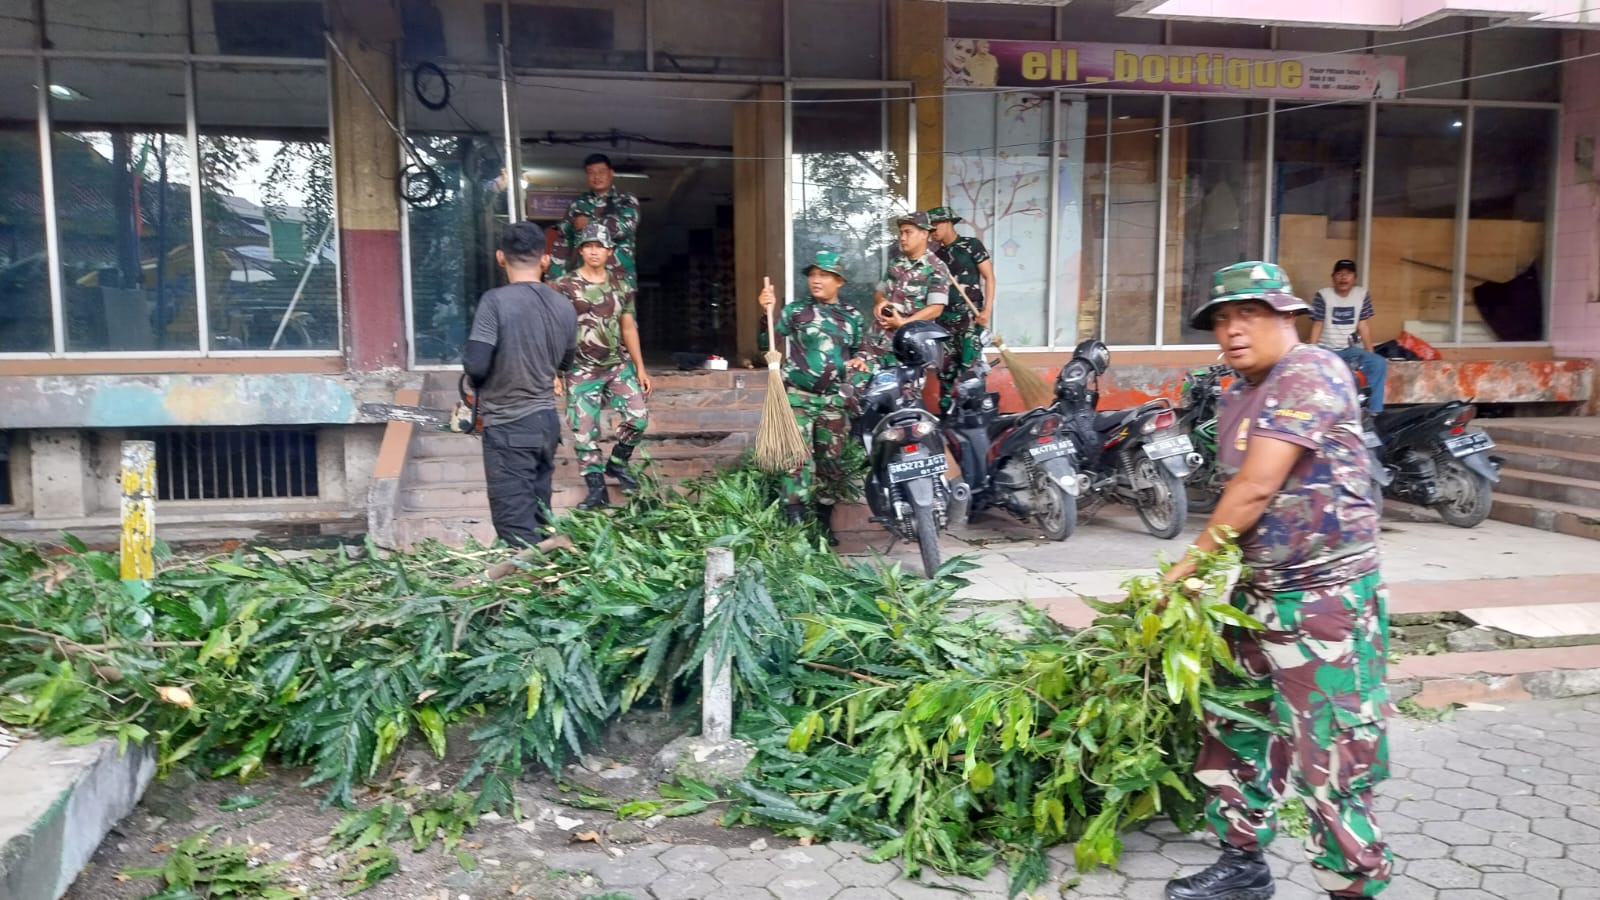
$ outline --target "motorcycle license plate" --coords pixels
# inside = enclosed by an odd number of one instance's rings
[[[1481,432],[1470,432],[1459,435],[1447,436],[1444,440],[1445,447],[1453,456],[1458,458],[1490,449],[1497,445],[1487,433]]]
[[[1055,458],[1069,453],[1072,445],[1067,441],[1054,441],[1049,443],[1039,445],[1029,448],[1030,457],[1036,460],[1043,460]]]
[[[1186,454],[1193,451],[1193,446],[1187,434],[1180,434],[1175,436],[1153,441],[1145,445],[1145,451],[1150,458],[1157,459]]]
[[[933,456],[927,458],[890,462],[887,467],[890,483],[899,483],[926,476],[941,474],[947,471],[947,459],[943,456]]]

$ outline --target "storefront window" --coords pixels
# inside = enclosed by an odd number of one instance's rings
[[[205,265],[211,350],[245,351],[332,350],[339,346],[337,242],[334,226],[332,164],[327,131],[327,85],[324,71],[200,66],[196,71],[198,128],[200,132],[202,225],[207,258]]]
[[[657,72],[712,74],[783,74],[783,5],[745,0],[653,0],[652,27],[655,41],[654,66]],[[850,17],[853,21],[864,10],[855,10]]]
[[[947,34],[953,37],[995,39],[1009,39],[1042,41],[1051,40],[1054,34],[1054,10],[1046,6],[1036,5],[1014,5],[991,3],[967,3],[953,2],[947,4]]]
[[[1373,40],[1375,54],[1404,56],[1406,60],[1406,89],[1403,95],[1408,98],[1457,99],[1466,96],[1465,85],[1468,31],[1472,26],[1472,20],[1460,17],[1451,17],[1402,31],[1375,33]]]
[[[1109,168],[1108,177],[1098,188],[1089,178],[1089,205],[1102,211],[1105,270],[1104,306],[1100,318],[1102,339],[1113,345],[1153,345],[1156,340],[1157,259],[1161,194],[1159,174],[1162,136],[1162,102],[1159,96],[1115,96],[1108,98],[1109,122],[1089,122],[1088,157],[1091,167],[1098,161]],[[1092,138],[1109,134],[1105,143]]]
[[[1543,282],[1549,277],[1546,262],[1546,225],[1549,211],[1551,151],[1557,145],[1554,110],[1480,107],[1474,111],[1466,281],[1460,337],[1466,342],[1545,340]]]
[[[1540,101],[1560,101],[1560,65],[1539,65],[1561,58],[1561,30],[1552,28],[1507,27],[1490,28],[1475,32],[1471,37],[1471,71],[1475,78],[1470,84],[1471,96],[1478,99]]]
[[[66,346],[69,351],[198,350],[198,328],[190,208],[191,163],[187,149],[184,74],[180,65],[63,61],[51,63],[54,177],[66,325]]]
[[[1107,170],[1104,161],[1105,98],[1063,93],[1059,97],[1057,112],[1057,214],[1055,299],[1056,309],[1054,344],[1069,347],[1083,337],[1097,335],[1100,291],[1100,248],[1103,243],[1096,238],[1103,223],[1094,218],[1098,210],[1089,200],[1094,191],[1102,187]],[[1090,136],[1091,122],[1096,122],[1101,135]],[[1097,152],[1090,144],[1100,145]]]
[[[510,24],[509,39],[511,60],[518,66],[570,69],[641,71],[645,69],[646,12],[644,0],[513,0],[509,10]],[[498,21],[486,22],[487,44],[495,44],[502,27]]]
[[[792,74],[797,77],[822,77],[876,79],[884,76],[883,61],[884,42],[882,0],[805,0],[789,3],[790,62]],[[850,28],[839,28],[840,21],[850,21]]]
[[[1380,105],[1377,115],[1376,157],[1370,266],[1360,280],[1369,289],[1375,306],[1374,336],[1379,342],[1393,338],[1403,329],[1431,342],[1451,341],[1454,301],[1452,290],[1457,204],[1465,130],[1465,111],[1460,109]]]
[[[0,353],[50,351],[53,347],[49,276],[45,242],[38,132],[36,120],[37,94],[32,90],[20,89],[0,94]],[[34,61],[0,59],[0,84],[29,85],[37,81]]]
[[[965,93],[946,99],[947,143],[945,194],[948,204],[966,220],[957,230],[977,237],[992,253],[998,297],[993,326],[1012,346],[1045,348],[1055,342],[1049,326],[1048,283],[1052,95],[1026,92],[1001,93]],[[1063,321],[1061,328],[1070,331],[1072,323]]]
[[[1280,105],[1276,108],[1273,186],[1274,228],[1270,257],[1285,268],[1302,298],[1323,287],[1337,259],[1359,259],[1360,202],[1368,115],[1366,106]]]
[[[1170,109],[1166,276],[1162,337],[1164,344],[1209,343],[1210,333],[1187,328],[1187,316],[1207,301],[1211,274],[1221,266],[1261,257],[1265,192],[1267,105],[1265,101],[1174,98]]]
[[[882,91],[799,91],[790,107],[793,155],[790,162],[794,255],[788,298],[809,295],[801,270],[821,249],[841,253],[847,281],[839,298],[870,314],[875,289],[897,249],[893,221],[904,209],[904,188],[896,176],[898,158],[887,132],[887,123],[897,119]],[[875,99],[880,102],[836,102]]]
[[[448,97],[432,85],[405,100],[407,134],[428,167],[409,166],[403,211],[407,217],[414,353],[417,366],[459,364],[468,327],[480,296],[501,282],[493,256],[502,223],[508,218],[505,182],[500,181],[506,151],[500,135],[483,127],[494,124],[499,94],[497,82],[452,71],[446,74],[452,87]],[[531,185],[528,204],[531,216],[560,217],[571,193],[543,194]],[[450,101],[443,109],[429,110],[422,100],[437,105],[445,99]]]

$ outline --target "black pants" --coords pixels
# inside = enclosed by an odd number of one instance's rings
[[[499,539],[510,545],[534,545],[547,536],[544,529],[553,520],[550,511],[554,455],[561,441],[561,425],[556,409],[537,410],[512,422],[485,426],[482,442],[488,495],[492,521]]]

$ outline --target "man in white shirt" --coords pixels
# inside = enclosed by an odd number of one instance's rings
[[[1370,321],[1374,314],[1372,300],[1365,287],[1356,285],[1357,270],[1354,261],[1342,258],[1335,263],[1332,275],[1332,286],[1320,290],[1312,300],[1310,342],[1336,352],[1353,369],[1364,377],[1371,393],[1367,407],[1375,415],[1383,410],[1386,384],[1387,360],[1373,351],[1374,342],[1371,334]]]

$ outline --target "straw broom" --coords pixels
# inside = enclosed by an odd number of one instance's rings
[[[1026,365],[1018,355],[1010,351],[999,334],[991,331],[992,342],[999,350],[1003,362],[1012,375],[1013,381],[1025,406],[1030,409],[1048,407],[1054,400],[1054,389]],[[952,280],[953,285],[976,320],[979,313],[960,284]]]
[[[769,348],[765,355],[769,374],[767,390],[756,440],[754,457],[758,467],[767,472],[780,473],[789,471],[810,458],[811,451],[800,431],[794,412],[788,401],[780,369],[783,353],[777,349],[775,330],[775,318],[781,311],[776,303],[767,316]],[[770,286],[770,278],[764,278],[764,288]]]

